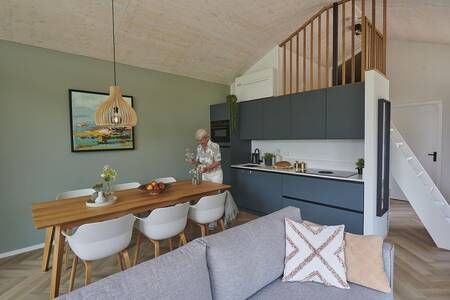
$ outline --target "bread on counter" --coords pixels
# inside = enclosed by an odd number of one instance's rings
[[[286,161],[279,161],[274,164],[274,168],[277,169],[289,169],[293,168],[293,167],[290,162]]]

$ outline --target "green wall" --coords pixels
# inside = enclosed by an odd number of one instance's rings
[[[53,199],[60,191],[89,187],[98,180],[98,174],[103,165],[108,164],[117,169],[119,176],[116,183],[134,181],[145,182],[155,177],[174,176],[179,179],[188,178],[188,167],[184,160],[184,149],[195,145],[194,135],[196,128],[209,127],[209,105],[224,101],[228,90],[227,86],[170,74],[124,65],[118,65],[118,79],[124,94],[134,96],[134,102],[139,120],[136,129],[136,150],[89,153],[72,153],[70,143],[69,105],[68,88],[102,92],[107,92],[112,82],[112,64],[106,61],[8,42],[0,41],[0,253],[38,244],[43,242],[43,231],[34,230],[31,214],[31,203]]]

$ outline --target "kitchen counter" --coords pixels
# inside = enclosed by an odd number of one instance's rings
[[[359,182],[363,183],[363,176],[358,174],[353,175],[349,177],[345,177],[333,176],[333,174],[312,174],[301,172],[297,172],[293,169],[276,169],[271,166],[270,167],[260,164],[261,165],[247,163],[244,164],[231,165],[231,168],[240,169],[244,169],[248,170],[259,171],[285,174],[301,176],[306,176],[319,178],[323,178],[339,180],[348,181]],[[339,171],[337,170],[330,170],[333,171]]]

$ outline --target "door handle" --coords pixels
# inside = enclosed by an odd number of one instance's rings
[[[437,160],[437,152],[435,151],[432,153],[427,154],[428,156],[432,156],[433,157],[433,161],[436,162]]]

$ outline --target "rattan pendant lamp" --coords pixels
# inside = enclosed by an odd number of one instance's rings
[[[110,93],[105,102],[100,105],[96,111],[95,120],[97,126],[112,127],[132,127],[136,125],[137,121],[137,116],[135,111],[130,104],[127,103],[123,98],[121,88],[117,85],[116,66],[115,43],[114,2],[114,0],[111,0],[112,8],[112,28],[114,69],[114,86],[110,86]]]

